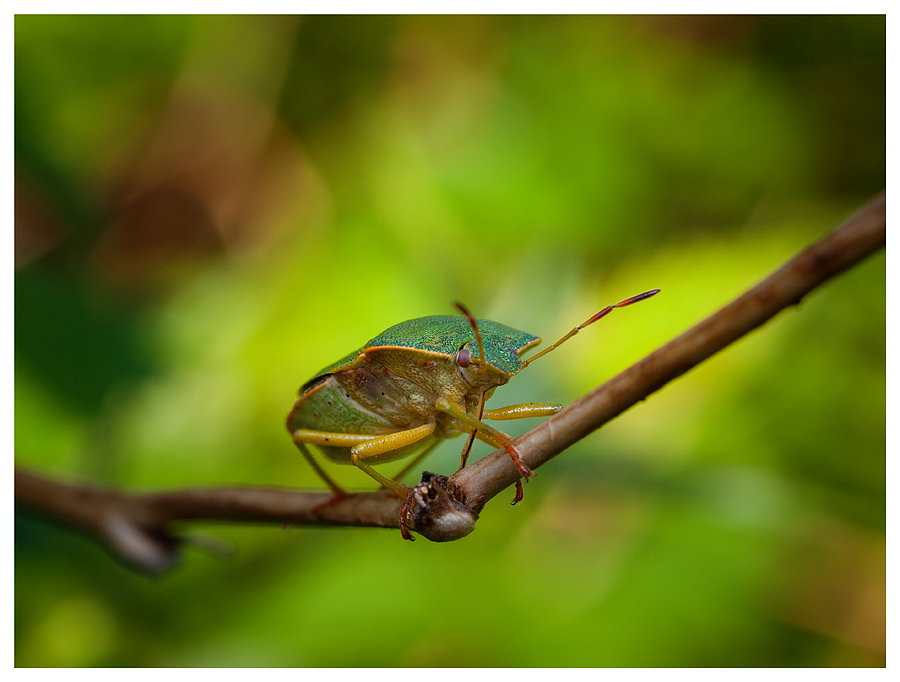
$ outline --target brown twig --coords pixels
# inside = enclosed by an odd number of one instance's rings
[[[198,520],[300,524],[368,526],[397,528],[401,501],[386,491],[351,494],[337,504],[325,506],[315,515],[314,510],[331,499],[331,493],[300,492],[283,488],[229,488],[193,489],[141,494],[130,494],[77,483],[68,483],[44,477],[17,467],[15,473],[15,503],[100,537],[119,555],[131,564],[153,573],[167,569],[177,561],[179,539],[170,526],[175,522]]]
[[[386,492],[352,494],[314,514],[312,510],[330,498],[330,493],[307,493],[275,488],[228,488],[189,490],[147,494],[130,494],[55,481],[21,470],[16,471],[16,502],[103,538],[118,554],[136,566],[156,573],[175,562],[179,541],[172,528],[174,522],[196,520],[332,525],[397,527],[402,505],[408,527],[435,541],[453,540],[470,532],[484,505],[501,491],[516,482],[520,474],[504,449],[476,461],[449,478],[426,474],[405,503]],[[882,192],[825,238],[816,242],[731,303],[514,441],[527,467],[536,468],[677,377],[790,306],[795,305],[817,286],[884,247],[886,240],[885,196]]]

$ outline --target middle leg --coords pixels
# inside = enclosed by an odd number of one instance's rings
[[[467,426],[474,431],[475,437],[497,448],[504,448],[510,456],[521,474],[526,480],[535,475],[522,460],[518,451],[512,443],[512,437],[486,424],[482,421],[469,414],[458,404],[442,396],[436,403],[436,408],[447,414],[463,426]]]

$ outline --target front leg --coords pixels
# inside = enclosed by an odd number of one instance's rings
[[[486,424],[474,416],[469,414],[458,404],[442,396],[436,402],[435,408],[447,414],[462,425],[469,427],[478,439],[494,447],[506,449],[522,476],[527,480],[535,475],[525,464],[514,445],[510,436]],[[484,411],[486,416],[488,411]]]
[[[510,420],[537,417],[549,417],[561,411],[563,406],[558,404],[533,402],[529,403],[511,405],[506,407],[494,409],[487,409],[483,411],[483,419],[498,420]]]

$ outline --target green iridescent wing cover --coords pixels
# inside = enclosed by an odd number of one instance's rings
[[[364,346],[321,370],[303,386],[303,392],[320,381],[326,376],[364,364],[363,355],[368,348],[389,347],[423,351],[452,356],[465,344],[474,357],[479,357],[473,330],[464,316],[438,315],[408,320],[393,326],[371,340]],[[520,354],[539,343],[541,338],[490,320],[478,319],[477,323],[480,331],[488,362],[511,377],[521,370]]]

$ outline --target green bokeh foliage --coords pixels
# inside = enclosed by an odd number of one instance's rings
[[[834,225],[885,185],[885,17],[17,17],[15,23],[16,115],[15,442],[18,462],[52,475],[134,490],[229,484],[322,487],[292,447],[282,423],[299,386],[315,372],[400,320],[452,312],[451,301],[462,300],[478,315],[554,339],[607,303],[659,286],[662,295],[608,317],[498,391],[493,403],[572,401],[733,298]],[[16,517],[16,664],[22,666],[668,666],[879,665],[884,663],[885,399],[885,259],[883,253],[855,268],[540,469],[516,509],[502,496],[489,505],[472,536],[453,544],[403,543],[397,531],[211,526],[202,530],[232,542],[238,554],[225,560],[189,547],[182,567],[155,581],[130,573],[91,541],[22,511]],[[429,470],[452,474],[462,442],[450,441],[426,464]],[[360,471],[330,468],[350,488],[372,487]],[[506,423],[515,435],[532,425]]]

